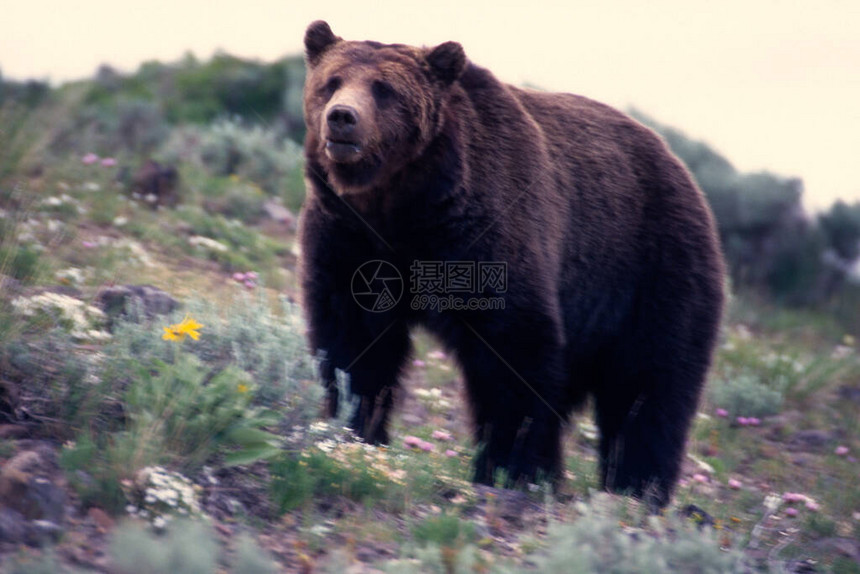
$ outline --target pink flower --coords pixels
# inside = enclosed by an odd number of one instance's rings
[[[820,509],[820,505],[816,502],[813,500],[807,500],[805,504],[806,508],[811,511],[817,511]]]
[[[418,437],[411,435],[409,435],[403,438],[404,447],[411,448],[418,447],[424,441]]]
[[[741,489],[742,485],[742,484],[739,480],[732,478],[728,480],[728,487],[732,489],[737,490]]]
[[[430,452],[434,450],[435,449],[435,445],[429,442],[424,441],[420,441],[422,442],[417,447],[426,452]]]
[[[417,367],[423,367],[426,365],[425,361],[418,359],[416,359],[412,361],[412,364]]]
[[[749,424],[749,420],[745,417],[740,416],[736,418],[736,422],[740,425],[742,426],[746,426]]]
[[[99,161],[99,156],[93,153],[89,153],[84,156],[83,155],[82,162],[86,165],[91,165]]]
[[[247,271],[245,275],[247,279],[251,280],[256,281],[259,277],[258,273],[254,271]]]
[[[747,424],[751,426],[759,426],[761,422],[759,418],[754,417],[751,417],[747,418]]]
[[[726,409],[721,408],[717,408],[715,412],[716,416],[723,418],[727,418],[729,413]]]
[[[94,242],[88,241],[82,241],[82,245],[83,247],[89,249],[94,248],[98,245]]]
[[[686,479],[680,479],[678,484],[679,484],[680,487],[684,488],[688,486],[689,485],[689,481]]]
[[[232,279],[238,282],[244,282],[246,278],[246,274],[237,272],[232,274]]]
[[[788,502],[786,503],[801,502],[808,500],[805,494],[799,493],[787,492],[783,494],[783,501]]]
[[[799,514],[797,509],[793,507],[788,507],[785,512],[787,516],[791,517],[795,517]]]
[[[432,438],[436,440],[449,441],[453,440],[452,434],[446,431],[442,430],[434,430],[432,434]]]
[[[252,289],[256,287],[256,283],[254,281],[250,280],[245,280],[244,282],[244,286],[249,289]]]
[[[834,452],[837,456],[844,456],[848,454],[849,450],[848,446],[841,445],[837,446]]]
[[[109,157],[101,160],[101,165],[104,167],[113,167],[117,165],[117,161],[115,158]]]
[[[454,457],[458,456],[458,454],[455,450],[449,449],[448,448],[445,452],[445,456],[451,458],[449,457]]]
[[[442,360],[446,358],[446,354],[443,351],[439,350],[430,351],[427,355],[428,358],[436,360]]]
[[[692,480],[696,482],[702,483],[706,483],[709,482],[709,478],[706,475],[698,473],[692,476]]]

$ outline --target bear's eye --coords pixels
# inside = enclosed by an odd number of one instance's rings
[[[387,102],[394,99],[397,94],[389,83],[382,81],[374,81],[372,85],[373,96],[381,103]]]
[[[340,77],[335,76],[329,79],[324,86],[321,92],[329,98],[341,85],[342,81]]]

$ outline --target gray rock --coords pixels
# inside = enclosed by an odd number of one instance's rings
[[[31,545],[36,546],[42,546],[49,543],[54,543],[58,542],[64,531],[63,527],[51,521],[45,520],[34,520],[29,523],[26,542]]]
[[[22,514],[8,507],[0,507],[0,541],[8,542],[17,544],[24,543],[27,539],[28,527],[27,522]]]
[[[814,448],[824,447],[834,440],[834,435],[828,431],[814,430],[804,430],[793,434],[791,438],[791,443],[799,447]]]
[[[33,443],[30,447],[19,452],[0,467],[0,539],[20,543],[34,544],[38,545],[57,538],[61,532],[66,512],[66,491],[57,483],[61,478],[54,449],[45,444]]]
[[[287,208],[275,200],[268,200],[263,204],[263,208],[269,218],[279,223],[282,223],[292,230],[296,230],[297,220],[295,215]]]
[[[152,319],[156,316],[168,314],[179,307],[179,303],[167,293],[155,287],[148,285],[123,285],[103,288],[96,296],[96,304],[113,320],[119,317],[127,317],[137,318],[136,315],[142,313],[146,319]]]

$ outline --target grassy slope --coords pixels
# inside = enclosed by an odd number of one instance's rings
[[[539,492],[510,502],[505,493],[474,491],[467,483],[472,447],[469,440],[468,417],[458,373],[428,336],[416,334],[416,358],[395,423],[395,444],[387,450],[366,449],[329,430],[300,443],[304,453],[278,470],[259,463],[240,478],[254,485],[260,506],[281,504],[285,510],[222,519],[221,542],[235,538],[236,522],[252,525],[259,543],[271,551],[286,571],[378,562],[393,568],[412,568],[398,559],[412,557],[445,569],[461,559],[476,571],[533,564],[544,547],[548,523],[592,520],[579,502],[591,498],[596,482],[594,438],[586,413],[567,437],[568,477],[562,495],[553,500]],[[706,396],[690,442],[690,456],[671,513],[694,503],[717,528],[717,542],[745,549],[752,562],[762,567],[789,564],[793,560],[813,560],[820,571],[857,572],[858,564],[838,550],[860,537],[860,491],[858,484],[860,365],[855,341],[824,316],[776,309],[747,296],[733,300],[714,371],[713,390],[741,378],[732,396],[738,409],[721,418],[713,393]],[[291,231],[271,225],[225,226],[222,214],[211,208],[212,190],[242,189],[249,184],[240,178],[217,178],[192,166],[183,166],[185,201],[183,208],[154,210],[126,198],[115,178],[118,169],[83,165],[78,157],[55,155],[43,163],[45,117],[62,117],[75,97],[73,91],[15,135],[16,157],[4,165],[1,273],[21,278],[32,287],[70,284],[88,302],[104,284],[154,284],[180,299],[204,298],[230,308],[243,288],[229,277],[235,271],[257,271],[274,290],[297,298]],[[1,293],[4,353],[13,342],[37,342],[52,326],[27,322],[9,310],[8,292]],[[622,500],[608,512],[617,531],[655,528],[634,503]],[[189,246],[189,237],[208,234],[242,255],[241,259]],[[91,530],[73,527],[57,549],[65,562]],[[788,492],[804,494],[810,499],[765,510],[766,496]],[[431,453],[401,445],[405,436],[416,436],[434,446]],[[273,502],[265,495],[278,471],[285,478]],[[19,447],[13,439],[0,442],[0,463]],[[57,279],[59,270],[81,269],[82,279]],[[759,426],[739,426],[737,416],[761,418]],[[42,250],[29,259],[16,256],[34,246]],[[451,439],[432,437],[433,430],[451,432]],[[91,544],[105,546],[105,537],[95,533]],[[153,337],[159,337],[161,325],[155,323]],[[208,345],[206,328],[199,345]],[[839,446],[847,447],[847,454],[836,455]],[[425,544],[440,554],[428,556]],[[92,352],[85,344],[77,352]]]

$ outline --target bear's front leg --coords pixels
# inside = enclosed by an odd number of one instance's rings
[[[371,444],[385,444],[389,442],[388,424],[399,386],[399,375],[410,353],[410,346],[407,328],[401,320],[390,318],[391,323],[375,321],[351,323],[347,314],[337,322],[343,331],[350,333],[350,337],[339,337],[317,342],[324,358],[320,366],[320,375],[326,391],[326,415],[333,417],[337,416],[340,396],[335,375],[335,369],[343,370],[348,376],[350,397],[355,406],[349,425],[359,437]],[[368,328],[375,325],[376,329]]]

